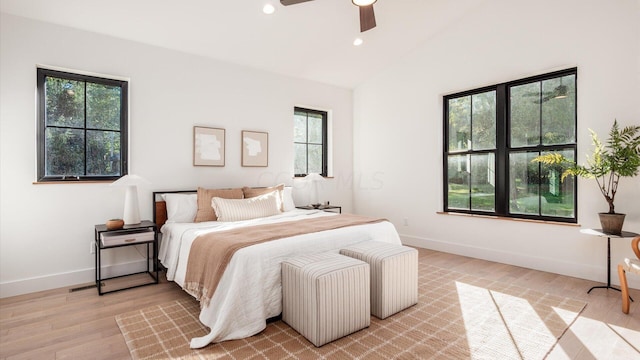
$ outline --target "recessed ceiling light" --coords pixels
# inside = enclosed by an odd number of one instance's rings
[[[357,38],[353,41],[353,45],[355,46],[359,46],[363,44],[363,39],[359,38]]]
[[[274,6],[271,4],[265,4],[263,8],[263,12],[266,14],[273,14],[275,10]]]

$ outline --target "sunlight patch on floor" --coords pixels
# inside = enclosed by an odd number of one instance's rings
[[[604,322],[581,316],[579,316],[567,331],[563,337],[549,355],[548,360],[576,358],[595,359],[611,359],[640,360],[640,332],[620,326],[608,324]],[[571,320],[566,317],[565,310],[554,308],[560,317],[567,319],[567,325]]]
[[[640,354],[604,322],[599,321],[583,317],[579,317],[572,326],[570,330],[582,343],[592,356],[598,359],[640,359]],[[616,353],[611,355],[610,351],[611,348],[616,348]],[[599,334],[594,337],[593,334]]]
[[[556,337],[548,328],[545,321],[551,321],[562,322],[551,312],[551,319],[542,319],[538,311],[525,299],[499,292],[459,282],[456,282],[461,311],[465,325],[467,339],[471,358],[495,358],[495,349],[500,349],[500,353],[508,358],[533,358],[532,354],[539,352],[541,343],[550,347],[556,342]],[[577,313],[573,313],[574,319]]]
[[[575,312],[570,311],[556,307],[551,307],[561,320],[562,319],[568,326],[575,318]]]
[[[623,338],[640,353],[640,331],[636,331],[631,329],[620,326],[609,324],[609,327],[620,336]]]

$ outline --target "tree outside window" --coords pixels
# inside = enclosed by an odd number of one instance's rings
[[[39,68],[37,72],[39,101],[38,144],[38,181],[95,180],[107,180],[116,179],[127,173],[126,164],[127,146],[127,97],[128,85],[126,81],[109,79]]]
[[[444,187],[445,211],[569,222],[577,222],[576,182],[572,179],[559,180],[564,168],[531,162],[536,156],[550,152],[560,152],[570,159],[575,159],[576,147],[576,82],[577,70],[575,68],[450,95],[444,98],[445,143],[444,154]]]
[[[294,172],[296,177],[301,177],[311,173],[317,173],[323,176],[327,176],[327,112],[296,107],[294,110]]]

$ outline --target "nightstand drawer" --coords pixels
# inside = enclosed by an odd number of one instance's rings
[[[151,230],[144,230],[136,232],[116,233],[109,233],[111,232],[101,233],[100,236],[101,242],[103,247],[107,247],[135,243],[152,241],[154,240],[155,232]]]

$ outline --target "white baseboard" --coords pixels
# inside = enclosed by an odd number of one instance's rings
[[[606,266],[598,266],[559,261],[555,259],[536,257],[519,253],[506,252],[494,249],[458,244],[408,235],[400,235],[403,244],[449,253],[503,263],[543,271],[595,281],[602,282],[603,275],[606,271]],[[89,268],[72,272],[62,273],[8,282],[0,283],[0,298],[2,298],[58,288],[95,282],[95,275],[94,268]],[[144,258],[131,262],[102,267],[102,277],[110,277],[143,271],[147,268]],[[640,278],[629,276],[629,287],[640,290]],[[617,273],[613,267],[611,277],[612,284],[619,285]]]
[[[454,243],[401,234],[400,236],[403,244],[423,248],[464,256],[492,261],[516,266],[564,275],[579,278],[600,282],[606,281],[604,274],[606,274],[606,264],[592,265],[562,261],[555,259],[533,256],[526,254],[509,252],[493,249]],[[627,276],[629,287],[636,289],[640,289],[640,280],[633,276]],[[611,275],[611,283],[617,286],[619,285],[619,280],[615,264],[612,264]]]
[[[71,272],[54,274],[45,276],[0,283],[0,298],[15,296],[35,292],[95,282],[95,269],[93,268]],[[102,277],[110,277],[117,276],[144,271],[146,270],[146,263],[144,259],[140,259],[132,262],[112,265],[102,267]]]

